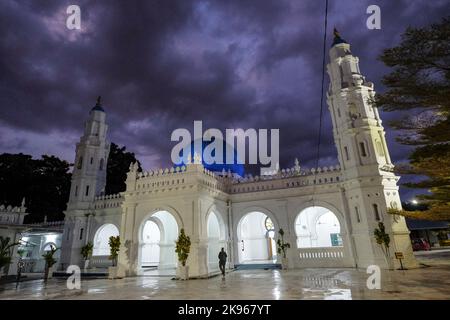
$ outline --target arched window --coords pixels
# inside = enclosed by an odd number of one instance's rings
[[[381,220],[378,208],[378,205],[377,204],[373,204],[373,208],[376,221],[380,221]]]
[[[83,158],[84,157],[80,156],[78,162],[77,169],[81,169],[82,167],[83,162]]]

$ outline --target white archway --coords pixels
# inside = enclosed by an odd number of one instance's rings
[[[159,226],[156,220],[151,218],[145,222],[142,233],[142,250],[141,265],[143,268],[148,267],[155,267],[159,265],[160,257],[160,244],[162,231],[162,226]]]
[[[208,216],[207,223],[208,250],[207,252],[208,270],[210,272],[219,271],[218,258],[218,254],[222,247],[227,250],[226,246],[225,233],[225,227],[223,222],[219,215],[213,211],[211,211]]]
[[[148,215],[142,222],[139,231],[139,253],[138,260],[139,272],[147,270],[154,270],[156,266],[160,270],[165,270],[174,273],[177,265],[177,257],[175,251],[175,242],[178,236],[179,227],[176,219],[169,211],[161,210]]]
[[[93,256],[110,256],[109,238],[112,236],[119,236],[119,231],[117,227],[113,224],[105,224],[98,228],[94,237],[93,250]]]
[[[344,246],[341,236],[341,228],[339,220],[335,214],[330,210],[324,207],[315,206],[313,207],[309,207],[301,211],[298,215],[295,221],[295,230],[297,237],[297,248],[315,248],[338,247]]]
[[[274,239],[276,228],[272,219],[263,212],[254,211],[248,213],[242,217],[237,226],[238,244],[238,255],[239,263],[275,263],[277,258],[276,244]]]

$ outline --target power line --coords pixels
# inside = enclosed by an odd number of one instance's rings
[[[314,196],[317,182],[316,180],[317,170],[319,167],[320,151],[322,131],[323,104],[324,96],[325,71],[326,57],[326,44],[327,40],[328,10],[328,0],[326,0],[325,7],[324,26],[323,45],[322,73],[321,86],[320,105],[319,126],[317,146],[316,162],[316,166],[314,174],[314,183],[313,198]]]

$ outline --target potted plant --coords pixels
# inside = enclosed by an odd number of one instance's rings
[[[57,261],[54,257],[54,255],[59,248],[57,248],[53,246],[52,245],[50,250],[45,252],[42,256],[43,257],[45,261],[45,266],[44,279],[45,283],[49,278],[52,278],[53,272],[53,267]]]
[[[374,230],[375,241],[376,239],[377,244],[379,244],[383,252],[389,269],[393,270],[392,260],[390,256],[390,237],[388,233],[386,233],[384,223],[379,221],[378,226],[379,227]]]
[[[2,277],[5,270],[4,269],[10,264],[12,259],[11,254],[11,249],[15,246],[20,244],[18,243],[10,243],[10,238],[8,237],[5,238],[0,236],[0,278]]]
[[[191,243],[190,237],[186,235],[184,230],[183,227],[180,231],[180,232],[179,236],[176,242],[176,250],[175,250],[178,256],[178,261],[180,262],[178,266],[177,273],[178,271],[178,277],[182,280],[187,280],[189,277],[189,269],[186,263],[187,260],[189,255]]]
[[[121,243],[120,240],[120,236],[112,236],[109,238],[110,254],[109,259],[112,260],[112,267],[108,268],[109,279],[114,279],[118,278],[118,272],[117,261]]]
[[[277,243],[277,250],[278,254],[282,254],[282,269],[284,270],[288,269],[288,259],[286,255],[287,251],[290,247],[290,244],[284,241],[284,231],[281,227],[279,231],[280,238],[278,238]]]
[[[84,260],[85,260],[84,267],[85,271],[89,266],[89,262],[93,252],[93,244],[90,242],[89,242],[81,248],[81,254]]]

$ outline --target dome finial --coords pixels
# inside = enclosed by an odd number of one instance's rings
[[[98,96],[97,99],[96,104],[92,109],[92,111],[99,111],[104,112],[104,109],[102,108],[101,101],[101,96]]]
[[[332,46],[337,45],[335,44],[347,43],[344,39],[342,39],[339,32],[336,27],[334,27],[334,31],[333,32],[334,36],[334,40],[333,41]]]

